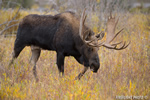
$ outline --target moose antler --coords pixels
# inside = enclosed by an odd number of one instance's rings
[[[111,13],[109,17],[108,16],[107,26],[107,30],[106,28],[107,34],[106,41],[98,41],[101,40],[104,36],[104,32],[102,32],[99,34],[95,36],[92,36],[91,40],[85,40],[85,37],[88,37],[86,36],[90,34],[86,34],[89,32],[83,32],[83,28],[87,15],[85,14],[85,10],[86,10],[85,8],[81,16],[80,23],[79,34],[81,38],[86,44],[90,46],[97,47],[103,46],[110,49],[121,50],[127,48],[130,43],[130,41],[127,45],[125,41],[124,44],[122,41],[114,44],[111,44],[111,43],[118,35],[123,29],[122,29],[118,32],[115,34],[115,32],[116,26],[119,20],[119,17],[116,22],[115,17],[112,17]],[[121,44],[122,42],[123,44],[121,47],[117,48],[117,45]],[[96,45],[95,43],[96,40]]]
[[[84,42],[90,46],[98,46],[92,43],[93,41],[97,41],[103,38],[104,36],[104,32],[102,32],[95,36],[93,36],[91,40],[85,40],[85,38],[88,37],[86,36],[90,34],[85,34],[89,32],[83,32],[83,28],[87,15],[85,13],[86,9],[85,8],[82,14],[80,19],[80,23],[79,34],[81,38]],[[100,45],[103,43],[99,44]],[[87,31],[89,31],[88,29]]]
[[[130,42],[126,45],[126,42],[124,42],[122,46],[119,48],[117,48],[117,45],[122,43],[122,41],[114,44],[110,44],[117,36],[123,29],[122,29],[118,32],[115,34],[115,32],[116,26],[119,20],[119,17],[116,22],[115,17],[112,17],[111,13],[109,17],[108,16],[107,27],[107,35],[105,43],[101,46],[103,46],[110,49],[121,50],[127,48],[125,47],[129,47],[127,46],[131,43]]]

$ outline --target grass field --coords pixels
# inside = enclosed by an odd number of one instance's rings
[[[8,37],[6,38],[2,36],[0,38],[0,99],[9,100],[70,100],[112,100],[124,98],[128,98],[128,100],[150,100],[150,21],[150,15],[138,14],[133,14],[129,15],[127,20],[126,18],[126,22],[121,21],[119,24],[120,27],[125,27],[125,28],[118,40],[132,41],[127,49],[120,51],[110,50],[100,46],[99,54],[101,67],[96,74],[90,71],[90,70],[86,72],[84,76],[79,80],[74,80],[75,78],[84,67],[78,63],[73,57],[66,57],[65,62],[65,76],[62,78],[60,78],[56,64],[56,53],[51,51],[42,51],[40,58],[37,64],[37,71],[39,79],[38,84],[35,80],[32,71],[33,66],[29,64],[29,60],[31,56],[31,51],[29,47],[26,47],[21,53],[12,66],[8,66],[11,59],[11,55],[13,48],[15,37]],[[132,98],[129,97],[132,96]]]

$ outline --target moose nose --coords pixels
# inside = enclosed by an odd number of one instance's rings
[[[100,63],[98,62],[96,63],[92,63],[90,67],[90,68],[95,74],[97,72],[100,66]]]

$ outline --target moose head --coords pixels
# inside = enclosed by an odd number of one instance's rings
[[[85,57],[87,57],[89,61],[89,64],[90,68],[93,72],[97,72],[97,70],[98,70],[100,66],[98,52],[99,48],[103,46],[104,47],[109,48],[107,49],[122,50],[126,48],[127,48],[130,43],[130,42],[126,44],[126,42],[121,41],[117,43],[112,43],[115,38],[124,30],[122,29],[116,33],[115,32],[116,27],[119,20],[119,17],[116,21],[116,18],[111,15],[113,14],[110,14],[110,16],[108,18],[106,29],[107,34],[105,42],[103,39],[105,32],[100,32],[100,33],[96,35],[92,35],[95,34],[90,30],[85,30],[83,31],[86,18],[87,18],[87,15],[85,13],[85,8],[81,16],[80,21],[80,25],[79,32],[80,38],[84,41],[85,45],[84,52]],[[78,75],[79,80],[87,70],[87,67],[85,67],[83,71]],[[117,46],[119,45],[122,44],[122,46],[120,47]]]

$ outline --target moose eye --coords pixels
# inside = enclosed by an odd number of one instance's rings
[[[93,48],[88,48],[88,52],[92,52],[93,50]]]

